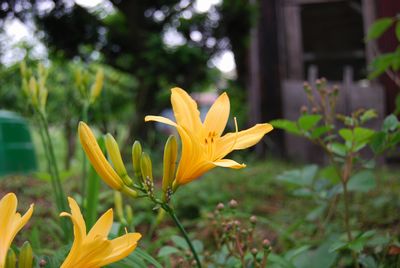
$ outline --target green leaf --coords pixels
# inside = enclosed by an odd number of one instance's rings
[[[400,20],[398,21],[397,21],[395,29],[396,36],[398,41],[400,42]]]
[[[374,79],[385,72],[388,69],[397,62],[397,53],[385,53],[387,54],[382,54],[374,59],[372,63],[371,62],[371,67],[373,71],[368,75],[368,79]]]
[[[286,171],[278,176],[278,180],[295,185],[302,186],[310,186],[312,183],[316,175],[318,170],[318,166],[316,165],[308,165],[301,169]]]
[[[360,119],[362,124],[363,123],[364,123],[372,119],[377,117],[377,114],[375,110],[374,109],[370,109],[366,111],[361,115]]]
[[[320,115],[302,115],[298,120],[298,124],[300,128],[307,131],[316,126],[318,123],[322,118],[322,116]]]
[[[381,153],[385,148],[386,141],[387,137],[387,135],[385,132],[381,131],[380,132],[376,132],[373,137],[372,137],[370,142],[370,146],[374,153]]]
[[[353,134],[351,130],[346,128],[344,128],[339,130],[339,135],[346,141],[352,141],[353,139]]]
[[[175,235],[171,237],[171,239],[176,246],[180,248],[185,250],[189,249],[189,247],[185,239],[182,237]]]
[[[393,18],[383,18],[376,20],[370,27],[368,30],[367,37],[367,41],[378,38],[392,25],[394,21]]]
[[[375,133],[375,131],[371,129],[359,127],[356,127],[353,132],[354,138],[355,143],[363,143],[367,142],[372,138]]]
[[[375,176],[373,172],[369,170],[364,170],[359,172],[352,176],[351,177],[348,183],[348,191],[360,192],[364,192],[364,193],[368,192],[376,187],[376,185]]]
[[[290,133],[297,135],[301,135],[301,131],[299,129],[296,123],[292,121],[284,119],[278,119],[270,122],[271,125],[276,128],[282,129]]]
[[[314,138],[319,138],[321,136],[325,134],[333,129],[333,126],[331,125],[323,125],[325,126],[321,126],[314,129],[311,134],[311,138],[316,139]]]
[[[163,247],[159,250],[159,251],[157,255],[159,257],[164,257],[168,256],[172,254],[175,254],[180,253],[180,250],[175,247],[169,246],[165,246]]]
[[[331,143],[328,147],[332,152],[338,155],[343,157],[347,154],[347,150],[346,146],[340,143],[334,142],[335,143]]]
[[[330,236],[321,243],[320,246],[315,249],[311,249],[304,252],[294,259],[294,263],[297,268],[312,268],[329,267],[333,267],[338,255],[336,252],[330,252],[329,250],[332,244],[337,240],[337,236]]]
[[[390,115],[386,117],[383,123],[382,130],[383,128],[383,131],[387,132],[396,130],[399,126],[399,122],[397,118],[394,114],[390,114]]]

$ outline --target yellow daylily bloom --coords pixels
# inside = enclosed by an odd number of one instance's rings
[[[59,216],[66,216],[70,218],[74,226],[74,241],[67,257],[61,266],[61,268],[73,268],[77,267],[94,268],[99,268],[120,260],[128,256],[137,247],[137,241],[141,238],[141,234],[137,233],[127,233],[124,235],[112,240],[108,240],[108,236],[113,222],[113,210],[110,209],[102,215],[87,235],[86,230],[86,226],[82,215],[80,209],[75,200],[69,197],[68,199],[69,205],[71,209],[71,213],[63,212]]]
[[[179,186],[190,182],[197,178],[209,170],[217,166],[238,169],[245,167],[245,164],[240,164],[230,159],[224,159],[224,157],[234,150],[241,150],[252,146],[259,142],[264,135],[273,129],[272,125],[266,123],[262,124],[258,124],[246,130],[238,132],[222,135],[227,123],[229,117],[230,107],[229,96],[225,93],[221,94],[209,110],[203,123],[200,118],[200,114],[195,101],[191,98],[187,92],[179,88],[172,88],[171,100],[176,122],[160,116],[146,116],[144,121],[155,121],[167,124],[176,127],[181,139],[182,145],[182,152],[174,184],[175,189]]]
[[[31,204],[29,209],[22,217],[20,213],[16,212],[18,201],[16,195],[13,193],[9,193],[0,200],[0,268],[4,268],[7,254],[12,242],[16,235],[28,221],[32,216],[34,204]]]

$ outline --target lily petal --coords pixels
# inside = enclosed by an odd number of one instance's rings
[[[98,264],[100,265],[98,266],[102,267],[114,262],[116,262],[126,257],[136,248],[138,240],[140,240],[141,236],[141,234],[137,233],[129,233],[117,238],[110,241],[111,243],[112,252]]]
[[[209,132],[214,131],[217,137],[220,137],[224,130],[226,126],[229,117],[230,109],[230,103],[228,95],[224,92],[225,93],[221,94],[211,107],[208,112],[204,121],[204,129]],[[207,135],[207,133],[204,134]]]
[[[197,107],[196,102],[192,99],[188,93],[182,89],[177,87],[171,89],[172,94],[171,95],[171,100],[172,106],[177,124],[181,126],[187,130],[198,130],[198,131],[202,129],[202,124],[200,120],[200,113]]]
[[[109,233],[113,223],[113,211],[114,210],[110,209],[102,215],[98,220],[94,226],[92,227],[87,236],[87,239],[90,240],[94,239],[97,236],[107,237]]]
[[[218,141],[216,154],[218,158],[222,158],[232,151],[237,150],[245,149],[254,145],[259,142],[264,135],[274,129],[271,124],[266,123],[263,124],[257,124],[251,128],[237,133],[229,133],[221,137]]]
[[[220,160],[212,162],[217,166],[222,167],[230,168],[235,169],[239,169],[244,168],[247,166],[244,164],[240,164],[233,160],[229,159],[222,159]]]
[[[167,125],[171,125],[172,126],[177,127],[177,124],[171,120],[167,118],[160,116],[155,116],[149,115],[151,116],[146,116],[144,120],[146,121],[144,122],[154,121],[167,124]]]

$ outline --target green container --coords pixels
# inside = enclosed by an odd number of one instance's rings
[[[15,113],[8,111],[0,110],[0,176],[9,174],[26,173],[36,170],[37,166],[34,148],[28,126],[26,121]]]

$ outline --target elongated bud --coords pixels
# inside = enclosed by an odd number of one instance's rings
[[[130,186],[133,184],[132,180],[128,175],[122,159],[119,147],[116,141],[112,135],[108,133],[105,138],[105,142],[107,151],[113,165],[117,173],[121,178],[126,185]]]
[[[143,152],[141,157],[140,162],[141,171],[143,178],[147,178],[153,181],[152,168],[152,163],[149,155],[145,152]]]
[[[126,218],[128,225],[131,225],[133,221],[133,211],[131,206],[127,204],[125,207],[125,212]]]
[[[32,268],[33,264],[33,253],[32,248],[29,242],[27,241],[26,240],[20,250],[20,251],[18,259],[18,268]]]
[[[97,98],[100,94],[103,87],[104,77],[104,73],[102,68],[100,68],[97,72],[95,81],[91,88],[90,93],[90,103],[94,103]]]
[[[115,210],[118,218],[122,223],[126,223],[125,216],[124,218],[123,203],[122,196],[120,192],[116,191],[114,191],[114,198]]]
[[[5,264],[5,268],[15,268],[16,266],[16,255],[14,251],[10,248],[8,251]]]
[[[39,104],[41,109],[44,110],[45,110],[47,100],[48,92],[47,88],[44,86],[40,88],[39,93]]]
[[[36,107],[37,107],[38,103],[38,97],[37,99],[38,93],[38,86],[35,78],[33,77],[31,77],[29,81],[29,95],[31,99],[32,105]]]
[[[27,68],[25,60],[24,62],[23,60],[20,64],[20,71],[21,75],[23,78],[27,78],[28,76]]]
[[[28,81],[27,79],[22,79],[22,89],[25,95],[25,97],[29,97],[30,95],[30,91]]]
[[[162,188],[164,195],[164,201],[166,201],[170,199],[170,197],[172,186],[175,176],[176,163],[178,152],[178,146],[177,141],[175,137],[171,135],[168,139],[165,146],[164,152],[163,169],[163,173]]]
[[[125,184],[109,163],[105,157],[101,149],[98,144],[96,139],[90,128],[84,122],[80,122],[78,129],[81,144],[84,150],[92,165],[96,171],[103,180],[106,183],[112,188],[116,190],[121,191]]]
[[[152,169],[152,163],[150,157],[147,153],[143,152],[141,158],[141,162],[140,162],[142,177],[144,185],[144,186],[151,198],[154,194],[154,187]]]
[[[142,151],[142,147],[139,141],[135,141],[132,147],[132,162],[135,175],[136,178],[140,178],[141,176],[141,166],[140,166]]]

